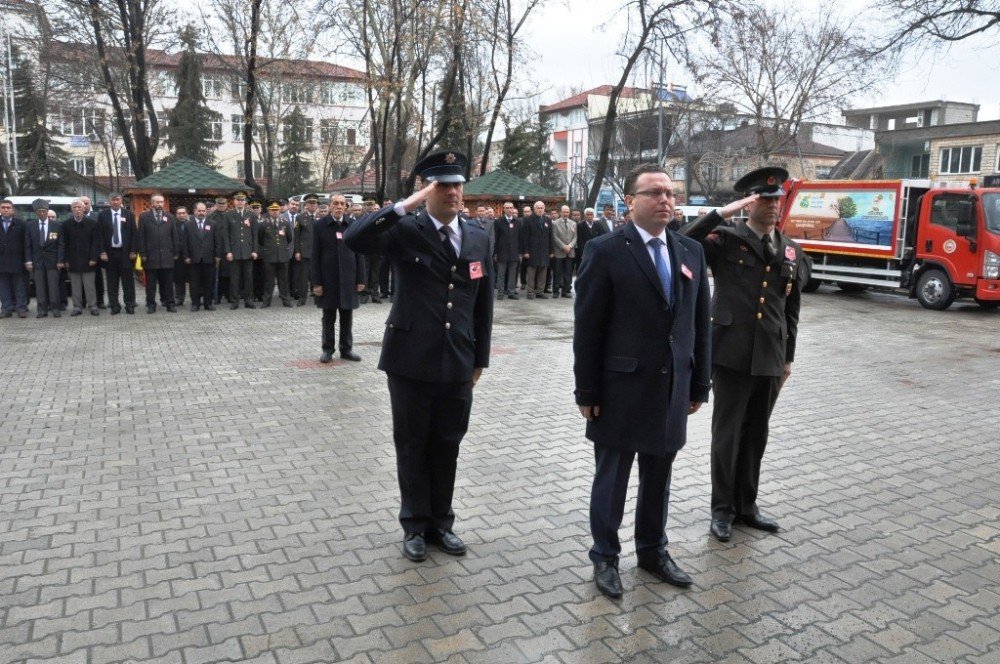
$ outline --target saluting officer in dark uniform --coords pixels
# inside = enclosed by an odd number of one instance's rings
[[[452,531],[455,517],[451,507],[459,445],[467,430],[472,403],[472,389],[489,361],[493,305],[493,279],[488,235],[481,228],[459,219],[466,156],[450,151],[431,154],[415,166],[415,171],[428,185],[405,200],[368,215],[348,227],[345,236],[348,247],[368,255],[384,255],[393,263],[396,294],[388,317],[379,366],[388,376],[401,499],[400,519],[405,535],[403,555],[414,562],[426,559],[428,539],[446,553],[459,556],[467,552],[464,542]],[[424,202],[427,210],[415,211]]]
[[[239,193],[234,196],[235,207],[227,215],[226,232],[224,236],[225,259],[230,266],[230,309],[237,309],[239,300],[243,298],[246,308],[254,309],[253,298],[254,294],[253,283],[253,262],[258,256],[258,231],[256,215],[245,206],[246,195]]]
[[[767,441],[769,419],[780,390],[791,373],[797,335],[801,287],[807,271],[802,268],[807,259],[800,246],[776,230],[784,194],[781,185],[789,176],[783,168],[767,167],[749,173],[737,182],[734,189],[748,197],[701,217],[682,229],[681,233],[702,242],[715,282],[713,301],[713,385],[715,400],[713,415],[711,456],[712,490],[710,534],[720,541],[729,541],[733,522],[769,532],[777,532],[778,522],[762,515],[757,505],[760,465]],[[750,218],[732,227],[723,225],[724,220],[747,206]]]
[[[281,206],[279,200],[269,200],[267,206],[267,213],[259,223],[259,240],[260,254],[263,264],[262,307],[270,308],[276,280],[283,307],[291,307],[288,278],[288,263],[292,252],[290,222],[280,216]]]

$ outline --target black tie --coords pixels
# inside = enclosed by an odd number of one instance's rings
[[[457,255],[451,241],[451,237],[454,231],[450,226],[442,226],[439,230],[442,236],[442,242],[446,253],[450,261],[455,262],[457,261]]]
[[[118,212],[114,212],[114,231],[112,243],[113,247],[118,247],[121,245],[120,226],[120,221],[119,217]]]
[[[199,219],[198,220],[198,226],[199,232],[203,232],[204,231],[203,220]]]
[[[40,221],[39,231],[40,233],[40,242],[43,243],[47,240],[46,239],[45,222]]]
[[[761,239],[762,242],[764,255],[767,263],[773,263],[776,257],[770,234],[770,233],[764,235]]]

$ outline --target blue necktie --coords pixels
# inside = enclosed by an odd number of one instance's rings
[[[659,238],[651,238],[648,243],[653,250],[655,268],[657,272],[668,303],[672,304],[672,295],[670,267],[663,257],[660,249],[664,242]]]

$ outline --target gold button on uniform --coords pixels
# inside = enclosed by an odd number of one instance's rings
[[[756,316],[758,320],[762,319],[762,313],[758,312],[756,315]]]
[[[765,303],[765,298],[763,297],[762,296],[759,300],[760,303],[763,304]]]
[[[447,304],[447,309],[449,309],[449,310],[453,308],[453,303],[449,302]]]
[[[450,322],[446,322],[445,324],[445,328],[446,330],[451,328]]]
[[[454,289],[454,285],[455,284],[451,283],[448,286],[449,291]]]
[[[744,262],[741,258],[738,262],[740,265],[744,264]]]
[[[763,283],[762,281],[762,287],[765,288],[766,288],[768,284],[767,283],[765,280]]]
[[[457,270],[457,266],[453,265],[451,268],[451,271],[454,272]]]
[[[770,266],[766,266],[765,268],[765,272],[769,272],[771,271],[771,267]]]

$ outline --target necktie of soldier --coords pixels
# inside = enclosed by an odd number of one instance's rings
[[[442,237],[442,244],[450,260],[454,262],[457,261],[457,254],[451,240],[454,230],[449,226],[443,226],[440,230]]]
[[[765,258],[768,263],[773,263],[776,257],[775,250],[773,246],[770,234],[765,234],[762,238],[763,251]]]
[[[46,230],[44,221],[40,221],[39,225],[40,241],[43,244],[46,240]]]
[[[672,280],[669,265],[662,255],[661,248],[664,242],[659,238],[651,238],[648,243],[653,250],[654,264],[662,286],[663,290],[668,302],[672,305],[672,288],[671,284]]]

